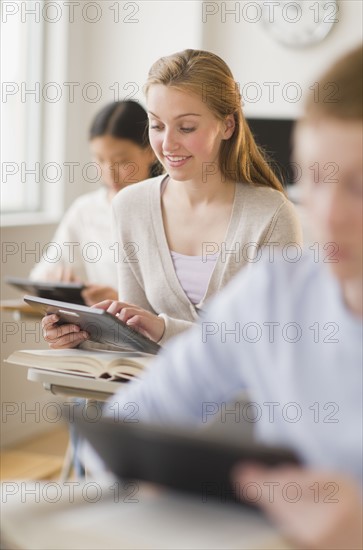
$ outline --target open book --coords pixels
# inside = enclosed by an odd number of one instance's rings
[[[11,354],[6,360],[6,362],[19,365],[64,373],[96,378],[104,378],[113,380],[126,381],[138,377],[154,356],[137,352],[93,351],[78,349],[68,349],[56,350],[49,349],[45,350],[18,350]]]

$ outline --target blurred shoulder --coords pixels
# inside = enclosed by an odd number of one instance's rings
[[[217,299],[221,302],[220,307],[240,308],[242,302],[253,303],[255,308],[261,308],[269,303],[280,304],[290,300],[294,301],[294,296],[299,298],[313,294],[318,295],[330,281],[331,277],[327,270],[320,262],[316,263],[312,254],[308,251],[303,251],[293,260],[280,248],[272,248],[270,249],[261,249],[261,253],[257,261],[249,264],[241,270],[221,292]]]
[[[112,201],[113,208],[117,211],[121,208],[124,210],[132,207],[136,207],[139,209],[147,205],[152,193],[160,193],[160,186],[162,181],[166,176],[164,173],[163,175],[151,178],[128,186],[119,191]]]
[[[92,212],[96,209],[99,210],[100,206],[107,208],[109,208],[109,203],[107,197],[107,192],[105,188],[101,188],[89,193],[84,194],[76,198],[70,206],[67,211],[67,216],[77,216],[87,214]]]

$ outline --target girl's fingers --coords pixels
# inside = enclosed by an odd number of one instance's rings
[[[59,321],[59,317],[57,315],[53,314],[51,315],[47,315],[44,317],[42,319],[41,324],[42,322],[42,327],[43,329],[48,328],[55,324]]]
[[[69,334],[78,334],[80,331],[80,327],[76,325],[68,324],[64,324],[66,325],[57,326],[53,328],[43,328],[43,335],[46,341],[50,342]]]
[[[131,309],[140,312],[144,312],[145,314],[145,310],[133,304],[131,304],[124,302],[117,301],[113,301],[110,306],[107,310],[110,313],[115,314],[113,315],[119,314],[122,310],[127,309]]]
[[[156,316],[151,314],[147,315],[139,315],[137,311],[136,314],[127,321],[127,325],[141,333],[142,335],[147,337],[156,342],[160,340],[163,334],[165,329],[165,325],[163,319],[160,319]]]
[[[92,307],[95,308],[103,309],[107,311],[109,307],[110,307],[113,302],[112,300],[103,300],[103,301],[93,304]]]
[[[124,308],[128,305],[122,302],[114,301],[112,301],[107,311],[107,312],[112,314],[115,315],[119,314],[123,308]]]
[[[128,303],[119,301],[111,300],[104,300],[102,301],[97,303],[92,306],[98,308],[103,309],[109,313],[113,314],[114,315],[118,314],[123,308],[134,308],[140,311],[145,311],[133,304]]]
[[[85,340],[89,338],[89,336],[87,332],[81,330],[78,325],[70,324],[58,325],[56,324],[59,319],[60,318],[54,314],[46,316],[42,320],[43,338],[49,343],[50,347],[54,349],[71,348],[76,347]]]
[[[129,304],[122,302],[111,300],[104,300],[102,301],[97,303],[92,306],[96,308],[103,309],[109,313],[116,315],[123,307],[127,307]]]
[[[134,315],[127,321],[127,325],[131,328],[136,330],[146,337],[151,338],[153,339],[151,335],[152,329],[152,324],[150,328],[150,320],[145,317],[141,317],[140,315]]]
[[[127,323],[130,319],[136,315],[139,315],[140,311],[139,309],[127,307],[123,307],[118,314],[118,318],[125,323]]]
[[[57,340],[50,342],[49,346],[53,349],[72,348],[76,347],[87,339],[88,335],[84,332],[77,333],[71,333],[57,339]]]

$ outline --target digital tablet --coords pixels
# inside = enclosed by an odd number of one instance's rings
[[[69,323],[76,324],[83,330],[89,333],[91,341],[109,345],[115,349],[119,348],[123,350],[138,351],[145,353],[156,354],[161,349],[159,345],[130,327],[115,316],[107,312],[102,309],[30,296],[24,296],[24,301],[29,304],[32,308],[44,315],[54,314],[58,315],[60,319],[58,325]]]
[[[298,457],[291,451],[285,448],[263,446],[253,442],[252,438],[234,442],[230,440],[224,441],[203,433],[202,429],[191,431],[173,427],[163,427],[137,422],[137,404],[133,404],[134,409],[130,406],[127,411],[128,417],[115,422],[115,417],[101,417],[96,420],[94,411],[87,416],[87,411],[78,409],[73,411],[71,419],[80,435],[87,440],[103,460],[107,468],[119,478],[151,482],[178,490],[197,494],[205,501],[211,498],[226,501],[242,502],[245,488],[235,483],[231,478],[231,472],[234,466],[245,461],[262,463],[269,466],[273,466],[284,463],[299,464]],[[69,409],[65,414],[69,421]],[[114,408],[115,415],[118,410]]]
[[[29,279],[14,277],[6,277],[5,282],[17,288],[17,289],[38,297],[84,305],[85,303],[80,292],[86,287],[81,283],[69,283],[36,281]]]

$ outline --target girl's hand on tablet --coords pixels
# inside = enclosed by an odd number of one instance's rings
[[[79,326],[71,324],[56,325],[60,318],[57,315],[53,314],[43,317],[42,322],[43,338],[49,343],[49,347],[53,349],[59,349],[74,348],[78,346],[83,342],[88,339],[89,336],[87,332],[81,331]]]
[[[102,301],[109,300],[117,300],[118,294],[116,290],[111,287],[104,286],[92,284],[89,284],[81,293],[86,305],[91,306]]]
[[[93,307],[101,308],[114,315],[129,326],[155,342],[158,342],[164,334],[165,326],[164,320],[156,315],[138,306],[118,301],[106,300],[94,305]]]
[[[337,474],[299,467],[284,466],[271,468],[256,465],[242,466],[233,471],[233,479],[237,484],[240,493],[245,499],[250,495],[251,501],[261,507],[280,527],[282,532],[296,544],[298,548],[319,550],[336,549],[362,549],[362,504],[357,485],[351,480]],[[248,485],[252,486],[249,490],[245,489]]]

